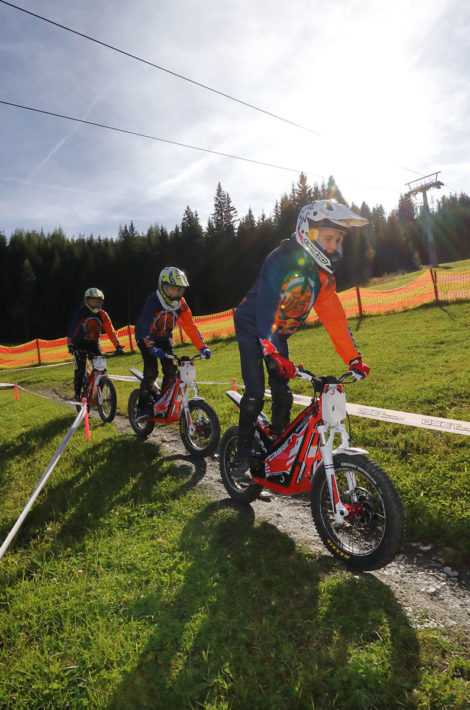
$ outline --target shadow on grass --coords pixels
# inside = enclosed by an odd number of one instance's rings
[[[111,710],[194,708],[323,708],[383,708],[405,706],[418,679],[418,646],[415,634],[390,589],[371,575],[353,576],[341,570],[329,556],[315,560],[297,549],[291,538],[267,522],[255,527],[251,506],[237,507],[228,500],[209,504],[185,526],[180,538],[179,549],[189,563],[184,581],[178,588],[159,589],[143,598],[138,598],[128,611],[130,619],[156,619],[156,627],[138,661],[116,690],[107,707]]]
[[[104,525],[109,525],[109,513],[120,506],[130,506],[134,509],[144,506],[154,507],[183,496],[200,481],[206,471],[206,461],[182,455],[163,457],[159,445],[148,441],[142,442],[133,437],[121,437],[92,444],[72,459],[73,466],[62,480],[55,483],[52,476],[31,510],[11,545],[11,549],[35,547],[36,562],[30,560],[10,571],[1,581],[12,585],[14,579],[31,572],[30,566],[40,565],[42,560],[61,554],[69,545],[77,553],[87,536]],[[63,427],[63,419],[48,423],[37,430],[42,443],[54,437]],[[11,520],[0,529],[0,540],[5,539],[15,521]],[[10,447],[9,456],[14,455],[12,449],[24,452],[21,436],[14,447]],[[63,468],[65,459],[60,462]]]
[[[4,443],[0,445],[0,462],[10,460],[20,456],[23,459],[27,458],[33,454],[38,446],[44,447],[57,436],[60,434],[65,434],[67,430],[64,421],[64,417],[60,416],[43,423],[36,427],[32,427],[23,432],[12,441],[8,443]],[[71,418],[70,425],[72,424],[74,418]]]

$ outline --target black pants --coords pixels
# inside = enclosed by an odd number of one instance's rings
[[[90,360],[95,356],[102,355],[102,351],[99,342],[95,342],[79,344],[81,346],[74,346],[74,358],[75,362],[74,381],[74,392],[78,395],[82,388],[84,376],[86,368],[86,364],[87,356]]]
[[[245,386],[245,391],[241,401],[239,423],[239,448],[246,450],[252,447],[256,419],[262,407],[265,388],[264,360],[260,343],[257,338],[249,338],[238,330],[237,337],[242,336],[238,341],[242,375]],[[272,427],[279,435],[289,422],[292,400],[292,394],[288,382],[285,378],[268,373],[268,381],[272,397]],[[280,354],[287,358],[289,355],[287,339],[279,337],[272,340]]]
[[[140,385],[139,399],[138,406],[146,406],[149,402],[149,395],[153,384],[158,374],[158,370],[159,358],[150,353],[145,343],[140,340],[137,344],[141,352],[143,360],[143,379]],[[177,371],[177,367],[171,359],[162,359],[162,366],[163,379],[161,391],[164,391]],[[168,340],[162,343],[156,345],[161,348],[170,355],[173,355],[173,347],[171,341]]]

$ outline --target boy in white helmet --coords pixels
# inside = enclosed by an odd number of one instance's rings
[[[148,295],[135,327],[135,337],[143,359],[143,378],[141,382],[136,420],[153,415],[153,405],[150,398],[152,385],[158,374],[158,360],[161,360],[163,376],[162,391],[166,389],[177,369],[173,360],[173,330],[178,320],[196,348],[200,351],[203,358],[209,359],[212,353],[207,347],[193,320],[191,311],[183,296],[189,283],[185,273],[179,267],[165,267],[159,274],[157,290]]]
[[[101,334],[104,330],[116,349],[116,355],[123,355],[123,347],[119,342],[111,320],[107,312],[102,309],[104,298],[103,292],[97,288],[89,288],[85,292],[82,306],[75,310],[70,319],[67,340],[68,350],[75,358],[74,385],[74,400],[80,400],[84,374],[85,374],[87,356],[91,358],[102,353],[99,340]]]
[[[306,205],[300,210],[295,232],[267,256],[255,283],[237,309],[234,316],[236,336],[238,341],[245,391],[240,404],[238,449],[232,474],[242,476],[249,467],[256,419],[262,408],[265,385],[263,360],[266,364],[272,397],[272,428],[280,435],[289,423],[293,397],[287,381],[297,375],[296,366],[289,360],[288,339],[307,318],[313,307],[329,335],[336,350],[358,379],[367,377],[370,369],[363,361],[347,324],[346,316],[335,290],[333,264],[342,257],[342,239],[350,228],[367,224],[367,220],[334,200],[322,200]]]

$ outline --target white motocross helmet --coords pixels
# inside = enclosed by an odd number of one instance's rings
[[[301,209],[297,220],[296,231],[293,236],[296,240],[308,253],[320,267],[329,273],[333,273],[333,263],[339,260],[342,256],[341,244],[335,254],[328,255],[324,247],[317,239],[319,229],[324,228],[334,229],[345,233],[350,227],[360,227],[368,224],[368,220],[360,216],[344,205],[339,203],[334,199],[316,201],[306,205]]]

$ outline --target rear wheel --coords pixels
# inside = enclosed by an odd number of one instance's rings
[[[240,503],[249,503],[258,498],[264,486],[254,483],[248,479],[248,475],[241,478],[234,478],[231,473],[235,455],[237,451],[238,443],[238,426],[231,426],[225,433],[221,441],[219,453],[219,462],[222,480],[225,487],[231,498]]]
[[[312,515],[317,531],[328,550],[349,568],[356,570],[371,570],[380,568],[388,564],[398,553],[404,533],[404,516],[402,503],[395,486],[385,471],[368,457],[357,455],[340,454],[334,457],[334,466],[338,492],[343,505],[350,511],[343,523],[336,523],[333,516],[325,470],[322,465],[316,472],[312,480],[311,499]]]
[[[107,423],[112,422],[116,414],[117,402],[117,396],[115,386],[111,379],[107,376],[102,376],[99,381],[98,386],[99,390],[96,403],[99,415],[103,422]]]
[[[181,439],[186,449],[189,453],[199,457],[203,457],[211,455],[216,450],[220,437],[220,426],[218,417],[212,406],[204,400],[200,399],[189,400],[189,414],[194,431],[190,434],[186,420],[184,409],[182,409],[179,424]]]
[[[135,389],[130,394],[128,402],[128,416],[131,427],[136,435],[141,438],[147,438],[153,430],[155,426],[155,422],[145,418],[136,421],[135,417],[138,404],[140,389]]]

